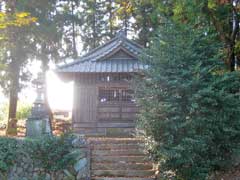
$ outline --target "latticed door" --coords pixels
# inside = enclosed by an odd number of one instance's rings
[[[136,112],[136,108],[133,90],[130,89],[126,87],[101,87],[99,88],[98,105],[98,119],[101,120],[109,120],[107,119],[116,120],[131,120],[135,118]]]

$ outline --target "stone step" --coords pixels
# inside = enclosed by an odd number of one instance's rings
[[[92,174],[93,176],[97,176],[114,177],[118,177],[116,176],[123,177],[150,177],[155,175],[155,171],[153,170],[92,170]]]
[[[115,156],[130,155],[130,156],[133,155],[137,156],[144,155],[146,154],[142,151],[144,150],[134,149],[128,149],[116,150],[112,149],[114,150],[108,149],[110,150],[92,150],[92,155],[97,156],[109,156],[107,155]]]
[[[122,170],[151,170],[153,169],[153,165],[150,163],[122,163],[118,162],[120,163],[92,163],[92,167],[91,165],[92,170],[117,170],[115,169]]]
[[[97,145],[93,145],[91,148],[94,150],[124,150],[122,149],[126,150],[130,150],[128,149],[135,150],[143,149],[143,147],[137,144],[99,144]]]
[[[92,180],[154,180],[155,172],[153,165],[148,157],[144,151],[144,143],[142,139],[138,138],[98,138],[87,138],[91,148],[91,170]]]
[[[144,178],[136,177],[92,177],[92,180],[155,180],[155,178],[153,177],[142,177]]]
[[[91,161],[92,159],[92,163],[100,163],[113,162],[117,163],[122,162],[120,163],[128,162],[132,162],[143,163],[148,162],[150,161],[148,157],[144,156],[92,156]]]
[[[88,143],[89,141],[91,145],[92,144],[97,145],[97,144],[102,145],[107,145],[112,144],[110,145],[119,144],[142,144],[143,142],[143,140],[139,138],[88,138]]]
[[[73,132],[81,136],[90,137],[104,137],[105,135],[105,133],[97,132],[92,132],[80,131],[76,130]]]

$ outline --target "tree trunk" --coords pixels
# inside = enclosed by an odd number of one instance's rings
[[[18,64],[14,63],[11,63],[9,67],[10,79],[10,83],[9,102],[9,109],[8,120],[8,124],[6,133],[7,135],[11,135],[16,136],[17,134],[17,122],[16,118],[17,110],[18,94],[19,90],[19,79],[20,67]],[[16,62],[16,60],[13,60],[13,62]]]
[[[95,10],[94,14],[93,15],[93,21],[92,19],[93,23],[92,26],[93,24],[93,45],[92,49],[96,48],[97,46],[97,40],[98,42],[97,37],[97,30],[96,32],[97,25],[96,27],[97,19],[96,17],[97,15]],[[94,0],[94,9],[97,10],[96,9],[97,4],[96,0]]]
[[[234,49],[235,51],[235,44],[238,37],[239,29],[239,21],[237,13],[237,8],[239,4],[239,0],[231,0],[233,1],[228,1],[232,3],[231,4],[232,8],[230,9],[229,13],[232,13],[232,15],[230,19],[229,19],[231,27],[231,31],[228,33],[225,32],[223,24],[218,20],[216,15],[212,10],[208,8],[208,1],[205,1],[203,11],[207,13],[208,17],[209,16],[212,23],[219,35],[221,41],[224,42],[227,47],[228,55],[227,53],[227,58],[225,59],[225,63],[230,71],[235,71],[235,64],[237,57],[235,54]]]
[[[127,38],[128,28],[128,16],[126,8],[124,11],[124,29],[125,35]]]
[[[234,45],[230,45],[229,50],[228,49],[229,53],[227,63],[228,66],[230,71],[235,71],[235,58],[234,47],[235,43],[232,44]]]
[[[20,71],[15,59],[12,59],[15,57],[12,57],[11,62],[9,65],[10,83],[9,100],[9,108],[8,121],[9,123],[10,119],[15,119],[16,117],[17,105],[18,97],[19,79],[19,73]],[[12,15],[15,13],[16,7],[16,0],[10,0],[6,2],[6,9],[8,13]],[[10,41],[14,42],[14,34],[11,34],[10,37]],[[12,28],[9,32],[13,31],[14,32]]]
[[[20,65],[16,62],[18,62],[15,58],[9,66],[10,80],[11,85],[10,83],[9,103],[9,113],[8,120],[17,118],[16,117],[17,105],[18,97],[19,87],[19,83]]]
[[[114,19],[112,18],[114,18],[113,13],[113,4],[112,0],[108,0],[108,5],[109,19],[109,30],[110,32],[109,37],[112,38],[114,37],[114,22],[113,24]]]
[[[74,3],[72,0],[71,4],[71,8],[72,22],[72,33],[73,47],[73,57],[77,57],[76,41],[76,32],[75,27],[74,12]]]
[[[235,66],[237,62],[237,57],[234,51],[235,51],[235,46],[237,39],[237,38],[239,31],[239,21],[237,12],[236,8],[238,7],[239,1],[240,0],[232,0],[232,30],[230,38],[231,39],[230,52],[229,61],[230,69],[231,71],[235,71],[236,70]]]
[[[9,98],[9,109],[8,120],[12,119],[16,119],[17,106],[18,96],[18,91],[14,88],[16,87],[11,87]]]
[[[143,18],[142,21],[142,27],[141,38],[140,36],[141,40],[141,44],[145,47],[147,47],[148,35],[148,31],[147,27],[148,27],[147,21],[146,17],[147,18],[146,8],[144,6],[139,8],[141,8],[141,14]]]

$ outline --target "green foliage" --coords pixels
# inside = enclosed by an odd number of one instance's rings
[[[167,22],[165,27],[159,33],[159,37],[155,39],[153,44],[143,59],[150,66],[143,79],[138,80],[136,89],[139,103],[142,108],[140,115],[139,123],[146,131],[146,135],[156,143],[150,143],[152,151],[161,163],[161,168],[167,170],[173,170],[179,179],[192,180],[204,180],[213,171],[232,166],[233,161],[232,158],[239,152],[240,146],[239,140],[240,136],[240,103],[239,99],[240,79],[240,72],[226,73],[221,62],[222,54],[220,50],[222,46],[216,42],[216,36],[209,31],[198,29],[194,30],[186,26],[180,26]]]
[[[5,138],[0,138],[0,173],[6,173],[10,166],[11,167],[13,165],[15,160],[17,156],[17,151],[18,147],[17,142],[15,139]]]
[[[20,120],[25,120],[30,116],[31,110],[32,105],[29,104],[21,101],[18,102],[17,115],[17,119]],[[9,104],[7,103],[5,103],[0,106],[0,121],[7,121],[8,112],[9,110],[8,108]]]
[[[83,23],[81,29],[81,38],[84,43],[83,44],[83,49],[86,50],[90,50],[97,47],[98,46],[103,43],[104,37],[103,38],[106,25],[106,21],[104,21],[104,3],[99,1],[94,0],[90,1],[89,0],[86,0],[82,1],[82,7],[83,9],[81,13],[82,14],[81,19]]]
[[[29,13],[25,12],[18,12],[13,14],[9,14],[1,12],[0,13],[0,29],[4,29],[10,26],[14,26],[19,27],[29,25],[32,23],[36,22],[37,19],[33,17],[31,17]]]
[[[25,120],[30,116],[32,105],[27,103],[25,103],[20,101],[18,105],[17,112],[17,119],[20,120]]]
[[[8,110],[8,103],[3,103],[5,104],[1,104],[0,109],[0,121],[6,121],[7,120]]]
[[[154,6],[153,2],[152,4],[152,1],[141,0],[137,1],[132,0],[132,12],[133,16],[136,21],[135,22],[132,26],[133,26],[134,31],[138,32],[138,37],[137,39],[138,43],[146,47],[151,38],[156,32],[156,30],[159,25],[159,13],[156,13],[157,6]]]
[[[62,170],[67,168],[74,163],[75,163],[76,159],[76,154],[72,153],[73,148],[71,143],[72,141],[73,136],[69,135],[64,135],[60,137],[49,136],[45,136],[39,139],[27,142],[29,143],[29,147],[31,147],[29,153],[32,158],[38,162],[40,167],[46,170],[46,172],[55,172],[59,170]]]
[[[79,152],[74,153],[72,144],[71,143],[73,139],[73,135],[65,135],[60,137],[45,136],[39,139],[30,139],[20,140],[9,138],[4,137],[0,137],[0,178],[2,174],[6,174],[9,169],[16,163],[20,161],[22,156],[29,156],[34,163],[37,167],[42,168],[47,172],[51,174],[59,170],[62,170],[71,166],[75,163],[77,154]]]
[[[235,59],[239,60],[239,53],[238,42],[240,38],[239,35],[239,24],[240,2],[236,0],[231,1],[225,0],[201,0],[203,1],[195,0],[185,0],[163,1],[153,0],[152,3],[159,7],[158,10],[162,17],[173,20],[175,23],[188,25],[190,29],[191,28],[197,29],[200,28],[210,29],[217,34],[218,40],[222,42],[225,46],[223,48],[226,56],[223,60],[230,71],[236,70],[235,65]]]

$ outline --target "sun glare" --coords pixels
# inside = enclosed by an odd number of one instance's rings
[[[48,94],[48,98],[51,109],[56,110],[72,110],[73,94],[73,82],[66,83],[62,82],[59,78],[54,72],[50,71],[47,74],[47,78]]]

